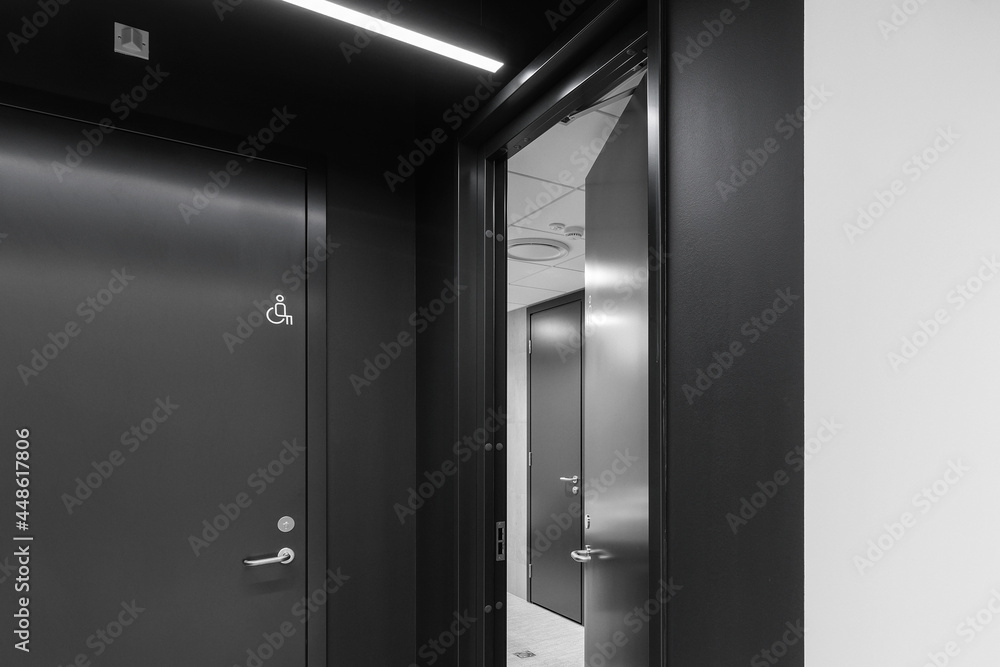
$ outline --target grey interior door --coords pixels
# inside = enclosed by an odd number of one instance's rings
[[[583,620],[582,593],[582,567],[568,556],[568,552],[580,548],[582,537],[582,406],[581,299],[577,297],[570,301],[529,311],[529,407],[530,495],[529,556],[530,568],[529,591],[530,601],[578,622]]]
[[[578,555],[586,561],[585,614],[585,652],[587,664],[645,667],[649,657],[649,623],[634,611],[645,607],[650,595],[648,524],[648,273],[647,144],[645,78],[626,108],[610,141],[597,159],[586,181],[586,218],[587,236],[585,294],[586,330],[584,428],[585,455],[584,470],[588,482],[585,509],[591,520],[584,537],[591,552]]]
[[[0,596],[6,619],[0,661],[3,665],[193,665],[305,665],[306,608],[306,285],[292,273],[307,253],[305,171],[188,145],[0,107],[0,397],[0,497],[7,512],[0,528]],[[296,554],[292,561],[249,568],[243,560],[273,556],[286,547]],[[10,567],[21,568],[22,586]]]

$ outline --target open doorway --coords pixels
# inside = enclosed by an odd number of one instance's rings
[[[609,590],[619,591],[624,576],[642,593],[636,604],[647,600],[648,557],[644,571],[622,556],[645,539],[648,516],[648,470],[643,452],[648,415],[623,413],[619,401],[644,408],[648,381],[641,373],[627,373],[636,363],[649,370],[642,339],[649,326],[643,296],[648,277],[646,226],[645,67],[641,62],[598,85],[596,93],[512,154],[506,162],[506,374],[507,440],[506,470],[507,590],[506,664],[546,667],[584,667],[597,650],[608,660],[640,656],[645,638],[627,636],[605,617],[618,606],[609,603]],[[636,417],[616,448],[603,433],[618,428],[614,419]],[[617,633],[634,643],[630,647],[607,641]],[[609,540],[633,529],[614,549]],[[597,572],[589,563],[594,559],[604,561]],[[593,230],[596,242],[588,249],[588,236]],[[631,449],[627,445],[629,431],[635,435]],[[614,324],[618,316],[631,325]],[[594,353],[588,352],[593,333]],[[593,508],[597,525],[591,526]]]

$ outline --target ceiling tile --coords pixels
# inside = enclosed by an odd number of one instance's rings
[[[509,283],[515,283],[533,274],[543,271],[547,268],[547,264],[517,261],[515,260],[507,260],[507,279]]]
[[[627,97],[607,105],[601,108],[600,111],[611,115],[618,119],[621,116],[632,97]]]
[[[555,291],[562,293],[566,293],[584,288],[584,272],[554,267],[524,278],[519,282],[518,286],[530,287]]]
[[[585,259],[586,261],[585,253],[557,264],[558,267],[578,271],[585,271]]]
[[[561,295],[559,291],[541,289],[509,285],[508,288],[508,299],[509,303],[515,303],[525,305],[529,305],[547,300]]]
[[[515,224],[520,227],[544,231],[551,231],[549,224],[558,223],[567,226],[585,226],[586,195],[583,191],[576,190],[542,209],[530,216],[518,220]]]
[[[573,190],[570,188],[509,171],[507,188],[508,204],[508,223],[515,222],[542,209]]]
[[[583,185],[593,163],[617,123],[617,119],[602,113],[591,113],[579,117],[568,125],[558,123],[526,147],[509,158],[508,169],[549,181],[576,187]]]

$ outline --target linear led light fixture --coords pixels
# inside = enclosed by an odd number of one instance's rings
[[[368,31],[383,35],[491,72],[495,72],[504,64],[500,62],[439,40],[342,6],[323,0],[283,0],[288,3],[364,29]]]

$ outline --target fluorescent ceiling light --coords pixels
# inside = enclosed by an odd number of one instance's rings
[[[495,73],[503,63],[382,20],[375,17],[322,0],[283,0],[288,3],[361,28],[367,31],[383,35],[486,70]]]

